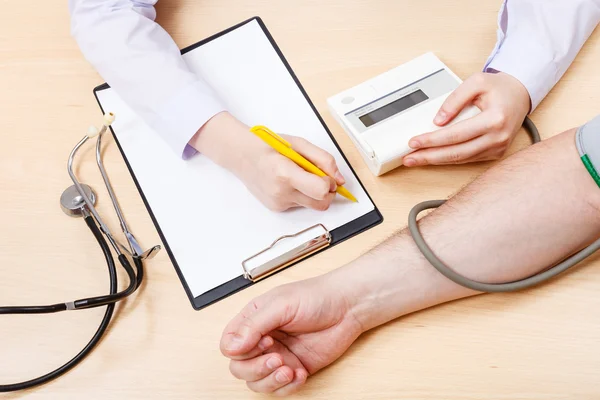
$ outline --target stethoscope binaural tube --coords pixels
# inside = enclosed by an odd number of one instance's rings
[[[115,245],[119,246],[125,251],[129,251],[136,261],[137,257],[143,260],[150,259],[156,255],[161,248],[160,245],[154,246],[144,252],[135,237],[129,229],[109,178],[104,166],[101,155],[102,145],[102,137],[114,120],[114,116],[111,112],[104,115],[104,123],[99,133],[94,127],[90,127],[89,133],[97,133],[98,137],[96,144],[96,161],[110,199],[112,203],[123,233],[129,245],[129,250],[125,249],[125,247],[115,240]]]
[[[69,155],[67,166],[67,171],[75,187],[84,201],[87,208],[91,213],[99,225],[101,230],[106,236],[117,254],[118,255],[122,254],[121,250],[112,235],[108,227],[100,216],[96,209],[94,204],[88,196],[78,179],[73,170],[73,165],[76,154],[83,144],[93,137],[101,135],[114,120],[114,115],[111,113],[105,116],[103,125],[99,132],[94,126],[90,126],[86,135],[78,142]]]

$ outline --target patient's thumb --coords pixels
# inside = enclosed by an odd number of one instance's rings
[[[284,317],[283,312],[286,308],[279,302],[271,302],[258,309],[250,315],[242,319],[237,326],[233,327],[229,332],[224,345],[226,351],[233,355],[240,355],[248,352],[257,346],[262,337],[281,326]]]

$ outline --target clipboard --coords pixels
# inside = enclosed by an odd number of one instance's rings
[[[161,204],[157,199],[156,188],[150,188],[149,173],[139,166],[144,164],[134,146],[126,143],[132,138],[124,139],[125,133],[121,133],[118,123],[120,117],[118,111],[116,123],[111,127],[111,132],[141,197],[189,299],[193,308],[199,310],[250,286],[267,277],[279,272],[373,227],[383,222],[383,216],[377,208],[337,143],[260,17],[254,17],[181,50],[183,56],[206,45],[214,45],[219,38],[225,38],[228,34],[250,29],[260,30],[279,59],[293,83],[316,123],[325,133],[328,141],[339,155],[340,159],[351,174],[350,180],[354,182],[356,188],[350,188],[353,192],[359,189],[362,194],[363,207],[370,202],[371,208],[366,212],[332,229],[319,221],[313,224],[281,234],[275,235],[244,257],[239,259],[238,275],[205,290],[199,290],[195,277],[199,276],[181,255],[185,253],[174,238],[179,232],[169,225],[173,224],[163,206],[153,208],[153,202]],[[110,86],[106,83],[94,88],[94,94],[102,112],[114,111],[104,108]],[[297,217],[302,219],[302,215],[287,214],[284,212],[279,218]],[[211,168],[201,158],[197,162],[200,168]],[[221,237],[215,237],[213,243],[228,239]],[[176,168],[189,168],[178,163]],[[204,243],[206,249],[210,249],[210,243]],[[329,218],[330,214],[322,214],[324,219]],[[204,225],[203,231],[212,227]],[[165,156],[176,158],[172,153]],[[149,136],[145,141],[155,140]],[[114,99],[111,104],[119,104]],[[232,228],[231,232],[239,228]]]

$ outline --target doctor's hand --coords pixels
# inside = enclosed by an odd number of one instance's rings
[[[530,109],[530,98],[527,89],[515,78],[503,72],[493,73],[476,73],[466,80],[444,101],[433,122],[439,126],[444,126],[457,116],[464,107],[470,104],[477,106],[482,112],[473,117],[450,126],[414,137],[409,141],[409,146],[417,150],[405,157],[403,163],[408,167],[430,165],[457,164],[498,159],[504,156]]]
[[[300,137],[281,135],[292,144],[293,149],[312,162],[329,176],[321,177],[307,172],[292,161],[278,153],[251,132],[248,127],[225,111],[216,115],[203,126],[190,142],[192,146],[216,163],[229,170],[241,180],[253,195],[267,207],[274,211],[283,211],[296,207],[305,207],[317,210],[327,210],[336,195],[337,186],[346,183],[332,155]]]
[[[351,311],[352,297],[344,295],[350,292],[340,286],[340,280],[332,281],[326,275],[280,286],[251,301],[225,328],[220,343],[221,352],[230,360],[230,370],[233,376],[246,382],[248,388],[256,392],[287,395],[296,391],[304,384],[308,376],[330,364],[341,356],[363,331],[360,323],[353,316]]]

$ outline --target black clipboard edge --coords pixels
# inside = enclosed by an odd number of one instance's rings
[[[376,208],[374,210],[338,228],[331,231],[332,239],[331,245],[320,250],[301,260],[297,261],[271,275],[274,275],[324,251],[379,224],[383,221],[383,217]],[[241,275],[233,279],[202,294],[194,299],[193,305],[196,310],[199,310],[240,291],[254,284]]]
[[[369,199],[374,205],[374,210],[330,232],[332,236],[332,241],[330,246],[311,255],[311,257],[329,248],[363,232],[383,222],[383,216],[378,209],[334,137],[294,72],[261,18],[255,16],[182,49],[181,54],[188,52],[253,21],[257,21],[286,68],[341,155]],[[111,126],[111,132],[131,176],[171,261],[190,301],[194,310],[200,310],[240,291],[254,284],[254,282],[247,280],[241,275],[198,296],[194,297],[159,225],[128,160]],[[105,83],[94,88],[93,93],[102,112],[105,112],[99,100],[97,92],[111,87]],[[297,264],[300,260],[275,273],[278,273]]]

